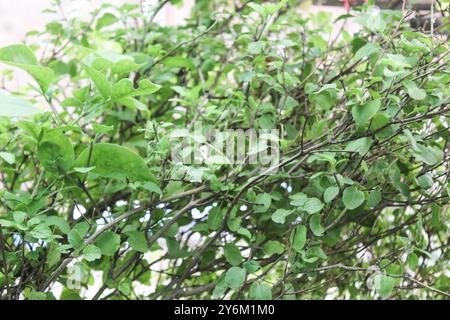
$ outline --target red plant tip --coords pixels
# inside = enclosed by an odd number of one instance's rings
[[[341,0],[339,1],[343,2],[344,8],[347,12],[351,10],[350,9],[351,5],[355,5],[356,4],[356,0]],[[367,0],[363,0],[366,2],[367,4]]]

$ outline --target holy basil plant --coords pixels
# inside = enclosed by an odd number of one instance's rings
[[[177,26],[162,26],[154,20],[164,5],[182,1],[161,1],[156,5],[103,5],[86,16],[48,10],[61,16],[47,24],[44,30],[29,33],[24,43],[0,48],[1,77],[0,110],[0,299],[405,299],[448,299],[450,111],[448,23],[426,32],[411,28],[409,11],[380,10],[371,1],[336,19],[323,12],[304,13],[305,4],[298,0],[256,1],[197,0],[189,18]],[[252,144],[252,131],[276,143],[276,161],[269,164],[251,160],[269,146],[261,142],[249,148],[238,162],[224,154],[208,155],[207,132],[215,132],[215,142],[229,142],[233,132],[245,147]],[[447,1],[442,1],[435,10],[448,21]],[[183,138],[198,144],[181,147]],[[54,8],[65,9],[59,0],[54,0]]]

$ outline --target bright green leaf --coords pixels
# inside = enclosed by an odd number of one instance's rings
[[[82,64],[83,69],[85,70],[89,77],[93,82],[98,91],[100,92],[103,97],[103,98],[107,99],[111,97],[112,93],[112,86],[108,79],[107,79],[105,75],[91,67],[85,64]]]
[[[211,209],[211,210],[208,215],[208,221],[207,219],[208,228],[212,230],[218,230],[222,224],[223,222],[223,213],[221,209],[216,207],[216,208]]]
[[[322,236],[325,230],[324,229],[321,224],[321,217],[319,214],[315,214],[310,218],[309,222],[310,228],[314,235],[318,236]]]
[[[41,89],[45,94],[50,86],[54,79],[54,73],[52,69],[39,65],[39,64],[33,52],[25,45],[21,44],[17,44],[2,48],[0,48],[0,62],[16,67],[23,69],[31,75],[38,82]]]
[[[225,282],[229,288],[234,289],[239,289],[243,284],[245,279],[246,273],[245,269],[237,267],[232,267],[226,272],[225,277]]]
[[[373,54],[379,52],[381,49],[379,45],[375,43],[369,42],[358,50],[355,54],[354,58],[357,60],[367,57],[368,57]]]
[[[303,225],[300,225],[296,227],[295,232],[292,243],[292,248],[298,252],[302,251],[306,243],[307,228]]]
[[[323,209],[324,205],[318,198],[309,198],[305,203],[303,207],[303,209],[309,213],[309,214],[313,214],[319,212]]]
[[[374,287],[378,294],[384,299],[384,298],[388,298],[390,296],[395,285],[395,279],[389,276],[381,274],[377,274],[374,278]]]
[[[285,222],[286,217],[290,215],[293,211],[292,210],[278,209],[272,214],[272,221],[276,222],[274,223],[284,224]]]
[[[364,192],[360,191],[355,187],[357,186],[352,186],[346,188],[343,193],[343,200],[344,204],[347,209],[351,210],[355,209],[365,202],[365,197]]]
[[[21,97],[13,96],[4,91],[0,90],[0,116],[13,117],[30,117],[43,112],[44,111],[39,109],[29,102]]]
[[[324,193],[324,199],[325,203],[328,203],[332,201],[339,193],[339,188],[334,186],[331,186],[326,189]]]
[[[231,265],[235,266],[239,265],[242,261],[242,257],[240,249],[234,244],[233,243],[229,243],[224,246],[224,254],[226,259]]]
[[[113,256],[120,246],[120,236],[110,231],[107,231],[102,234],[96,239],[95,244],[101,251],[102,255],[109,256]]]
[[[369,120],[377,113],[381,106],[381,102],[378,98],[377,100],[373,100],[365,103],[361,105],[357,105],[353,106],[352,111],[352,115],[355,122],[358,126],[363,126],[368,123]]]
[[[262,284],[254,283],[250,288],[249,294],[252,299],[257,300],[271,300],[272,298],[272,294],[271,289],[268,285]]]
[[[422,100],[426,98],[426,91],[422,89],[419,88],[414,82],[410,80],[407,80],[403,82],[403,84],[405,87],[409,96],[413,99],[416,100]]]
[[[75,162],[75,167],[88,167],[95,166],[95,168],[89,172],[103,177],[112,178],[123,178],[125,177],[131,180],[148,181],[148,180],[155,181],[144,161],[139,155],[128,149],[122,146],[108,143],[100,143],[93,146],[91,151],[89,146],[83,151]]]
[[[52,129],[44,132],[43,138],[41,140],[38,147],[38,158],[46,169],[50,171],[55,171],[57,172],[61,170],[66,171],[71,170],[74,160],[74,150],[72,144],[68,138],[61,130],[57,129]]]
[[[148,250],[147,241],[144,232],[138,231],[133,231],[128,234],[128,238],[127,240],[133,250],[140,252],[145,252]]]
[[[369,150],[372,143],[372,139],[368,137],[364,137],[356,140],[352,141],[346,146],[345,151],[357,152],[362,156],[364,156]]]
[[[284,246],[281,242],[274,240],[270,240],[264,245],[264,249],[263,250],[266,255],[281,254],[284,252]]]
[[[94,261],[100,258],[101,258],[101,250],[97,247],[94,245],[87,245],[83,250],[83,254],[84,258],[88,261]]]

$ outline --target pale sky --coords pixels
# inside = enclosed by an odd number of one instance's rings
[[[51,15],[42,13],[43,10],[51,7],[51,0],[0,0],[0,47],[15,43],[22,41],[26,33],[31,30],[42,29],[51,17]],[[186,0],[183,7],[176,7],[168,5],[159,15],[157,20],[162,24],[171,25],[182,23],[189,13],[191,7],[195,0]],[[140,0],[63,0],[64,6],[64,10],[70,11],[74,8],[80,9],[81,12],[86,11],[82,8],[88,8],[93,6],[97,6],[103,2],[114,3],[139,3]],[[157,2],[157,0],[149,0],[149,2]]]

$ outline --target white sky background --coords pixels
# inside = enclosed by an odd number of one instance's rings
[[[15,43],[21,42],[24,38],[25,34],[31,30],[43,29],[45,25],[50,19],[50,15],[41,13],[43,10],[51,7],[51,0],[0,0],[0,47]],[[181,24],[188,15],[191,7],[195,0],[184,0],[185,4],[182,7],[167,5],[157,17],[157,21],[166,25],[172,25]],[[75,9],[81,12],[86,12],[85,8],[95,7],[104,2],[119,4],[122,3],[139,3],[139,0],[64,0],[64,10],[71,11]],[[154,3],[158,0],[149,0]]]
[[[50,20],[50,15],[41,13],[43,10],[51,6],[51,0],[0,0],[0,47],[16,43],[23,41],[25,34],[31,30],[38,30],[43,29],[46,23]],[[178,6],[166,5],[157,18],[158,22],[165,25],[173,25],[182,24],[184,19],[189,15],[192,6],[196,0],[184,0],[184,6]],[[70,11],[74,8],[80,12],[86,12],[86,8],[97,6],[104,2],[114,3],[118,4],[123,3],[139,3],[141,0],[63,0],[64,6],[64,10]],[[319,10],[325,10],[333,13],[333,17],[345,13],[343,8],[334,7],[312,6],[308,11],[316,12]],[[158,0],[146,0],[155,4]]]

